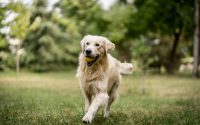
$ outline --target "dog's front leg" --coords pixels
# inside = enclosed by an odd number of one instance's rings
[[[84,108],[85,114],[87,112],[89,107],[91,103],[91,96],[88,94],[84,92],[84,96],[85,104],[85,110]]]
[[[82,120],[84,124],[85,123],[91,123],[94,117],[100,106],[105,104],[105,102],[106,104],[108,100],[108,96],[107,93],[100,93],[96,94],[96,95],[93,101],[92,102],[92,103],[89,108],[87,113],[85,115]]]

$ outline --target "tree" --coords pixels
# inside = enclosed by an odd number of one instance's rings
[[[167,62],[163,65],[166,67],[167,71],[169,74],[173,74],[175,67],[176,69],[176,64],[181,59],[177,59],[177,50],[180,43],[180,39],[181,37],[185,38],[187,34],[189,34],[192,28],[193,23],[191,21],[193,10],[193,4],[191,1],[183,0],[171,1],[161,0],[157,1],[153,0],[137,0],[134,5],[136,5],[138,12],[134,15],[133,16],[133,21],[130,23],[134,26],[129,29],[130,34],[132,32],[137,32],[137,30],[139,34],[144,34],[148,37],[149,34],[155,34],[154,37],[158,36],[162,37],[158,39],[160,39],[167,36],[171,39],[173,39],[174,40],[170,42],[172,46],[167,55],[168,62]]]
[[[200,51],[199,47],[200,49],[199,39],[200,35],[199,37],[199,31],[200,33],[199,28],[199,20],[200,22],[199,17],[199,0],[195,0],[194,3],[195,1],[194,6],[195,6],[194,17],[195,26],[194,31],[194,40],[193,53],[194,57],[193,55],[194,59],[193,72],[193,73],[195,77],[199,77],[199,60],[200,54],[199,55]]]
[[[77,64],[77,60],[79,49],[79,41],[81,34],[77,31],[79,30],[75,23],[72,19],[67,17],[67,18],[59,11],[58,6],[54,6],[52,10],[51,11],[47,11],[47,0],[39,0],[34,2],[33,5],[33,9],[31,14],[30,23],[31,23],[30,30],[27,35],[23,43],[23,47],[25,47],[28,56],[25,57],[24,61],[24,65],[34,71],[44,71],[61,69],[66,68],[71,68],[66,65],[70,65],[74,66]]]
[[[135,13],[134,8],[134,7],[128,4],[124,4],[123,2],[121,3],[114,3],[116,4],[112,6],[108,12],[105,12],[104,16],[104,20],[106,20],[107,24],[107,29],[103,34],[109,38],[110,40],[116,44],[117,55],[119,56],[120,60],[127,61],[131,61],[132,53],[132,49],[134,36],[129,34],[128,35],[128,31],[129,25],[127,25],[131,19],[131,15]]]
[[[106,31],[107,23],[102,17],[103,17],[103,11],[99,4],[97,4],[97,1],[93,0],[61,0],[57,6],[62,9],[62,13],[64,16],[65,17],[69,19],[69,18],[77,25],[78,29],[77,29],[81,36],[82,37],[87,34],[100,34]]]
[[[5,39],[6,35],[1,32],[0,33],[0,71],[4,71],[2,70],[6,69],[7,65],[6,60],[7,62],[8,53],[9,49],[8,48],[8,44]],[[6,7],[6,6],[0,4],[0,9],[1,7],[0,12],[0,16],[1,14],[0,19],[1,24],[0,22],[0,28],[2,28],[6,25],[3,23],[2,23],[6,16],[5,13],[7,8]]]
[[[26,6],[21,2],[19,1],[20,2],[15,2],[11,1],[7,6],[7,7],[11,12],[12,13],[18,14],[17,15],[14,19],[13,21],[9,22],[9,24],[8,24],[11,29],[10,35],[16,39],[14,40],[10,38],[9,39],[9,40],[14,41],[20,41],[15,45],[16,49],[16,53],[15,51],[16,57],[16,70],[18,75],[20,68],[20,54],[21,50],[20,52],[21,44],[22,44],[21,41],[23,41],[26,35],[26,34],[28,31],[29,24],[30,12]]]

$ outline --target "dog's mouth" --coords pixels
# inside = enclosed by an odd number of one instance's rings
[[[97,60],[99,57],[99,55],[98,55],[94,57],[90,56],[85,56],[85,60],[86,60],[88,66],[92,66]]]

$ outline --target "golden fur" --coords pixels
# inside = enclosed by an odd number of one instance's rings
[[[122,63],[120,62],[109,54],[108,53],[109,51],[114,50],[115,46],[114,44],[110,42],[107,38],[99,36],[86,35],[81,42],[82,52],[80,55],[79,60],[79,66],[77,70],[77,76],[80,82],[80,86],[84,96],[85,100],[85,111],[86,113],[82,120],[83,120],[84,123],[91,123],[97,111],[100,106],[105,106],[104,113],[104,117],[108,117],[109,115],[110,107],[112,103],[115,99],[117,95],[117,91],[121,78],[121,74],[127,74],[131,73],[133,68],[132,64],[128,63]],[[86,56],[84,52],[86,48],[90,48],[92,50],[92,54],[95,55],[99,54],[99,57],[95,63],[90,66],[87,65],[87,62],[85,58]],[[97,47],[95,46],[98,42],[99,46]],[[86,42],[88,42],[88,45],[86,45]]]

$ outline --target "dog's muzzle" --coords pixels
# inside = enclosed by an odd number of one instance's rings
[[[90,49],[86,49],[85,52],[86,56],[91,56],[92,52],[92,50]]]
[[[97,60],[99,57],[99,55],[93,57],[91,56],[85,56],[85,60],[86,60],[88,66],[92,66]]]
[[[84,53],[85,57],[85,61],[86,61],[88,66],[91,66],[92,65],[96,62],[99,57],[99,55],[94,55],[92,54],[92,50],[88,48],[89,49],[86,49]]]

